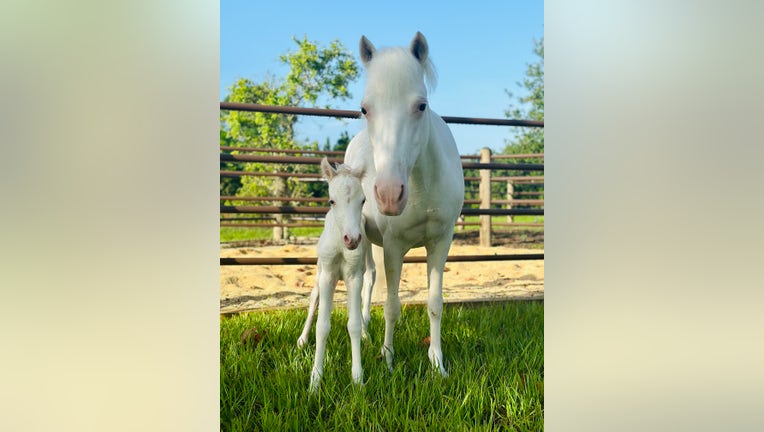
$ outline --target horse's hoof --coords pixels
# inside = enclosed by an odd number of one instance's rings
[[[301,337],[297,340],[297,347],[300,348],[300,349],[304,347],[307,342],[307,341],[305,338]]]
[[[393,373],[393,365],[392,367],[393,360],[393,356],[394,352],[392,348],[389,348],[383,345],[381,349],[381,355],[385,357],[389,372]]]
[[[441,351],[435,351],[431,348],[428,353],[428,356],[431,362],[432,367],[436,369],[443,377],[447,377],[448,374],[443,366],[442,355]]]
[[[316,372],[317,371],[313,371],[311,374],[311,378],[309,387],[309,391],[311,394],[315,394],[320,384],[321,376],[321,374]]]
[[[363,384],[363,373],[361,372],[357,372],[359,373],[352,373],[352,379],[355,384],[362,386]]]

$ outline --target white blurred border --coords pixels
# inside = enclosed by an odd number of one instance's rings
[[[0,25],[3,29],[0,92],[0,197],[2,201],[0,275],[3,354],[0,369],[0,430],[213,430],[219,428],[217,169],[219,19],[218,2],[34,3],[11,0],[0,5]],[[762,234],[761,120],[762,107],[761,2],[567,2],[545,3],[547,189],[545,331],[545,417],[547,430],[760,430],[764,424],[760,403],[763,384],[761,285],[757,272]]]
[[[694,430],[760,430],[764,424],[760,403],[764,386],[761,306],[764,292],[755,271],[762,256],[762,171],[758,166],[764,155],[761,144],[762,85],[761,27],[764,7],[756,2],[553,2],[545,2],[546,86],[546,211],[545,414],[547,430]]]
[[[0,370],[0,430],[219,430],[218,317],[218,110],[219,18],[217,2],[24,2],[11,0],[0,6],[1,47],[0,112],[0,195],[2,202],[0,274],[3,353]]]

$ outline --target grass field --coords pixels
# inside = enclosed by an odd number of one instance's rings
[[[254,240],[271,239],[273,234],[271,228],[250,228],[220,227],[220,241],[225,242]],[[321,228],[289,228],[289,234],[298,237],[319,237],[323,229]],[[514,216],[515,222],[534,223],[544,223],[544,216]],[[527,227],[507,228],[501,227],[505,230],[514,230],[543,231],[543,227]],[[506,216],[492,217],[492,221],[498,223],[503,223],[507,221]],[[468,216],[464,221],[471,222],[477,222],[480,216]],[[466,226],[464,231],[478,231],[478,226]]]
[[[363,386],[353,385],[350,375],[350,349],[346,326],[347,314],[343,307],[336,307],[332,317],[322,384],[317,394],[307,392],[315,347],[313,330],[310,343],[301,351],[295,345],[307,312],[300,310],[251,313],[222,319],[220,344],[220,405],[221,431],[280,430],[417,431],[506,430],[529,431],[543,430],[544,382],[543,302],[508,302],[477,306],[445,305],[443,324],[444,361],[450,376],[444,378],[430,369],[425,338],[429,332],[426,307],[404,305],[402,315],[396,327],[394,369],[391,374],[379,352],[384,330],[382,308],[373,308],[369,340],[362,341]],[[242,343],[241,334],[254,327],[262,338],[258,343]]]

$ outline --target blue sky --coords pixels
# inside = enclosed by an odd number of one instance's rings
[[[262,82],[269,74],[283,76],[287,70],[279,63],[278,56],[297,47],[291,40],[293,35],[326,44],[336,38],[357,57],[357,46],[361,35],[366,35],[377,48],[396,45],[407,46],[417,30],[427,37],[431,56],[438,73],[438,86],[430,96],[430,107],[441,115],[503,118],[510,101],[503,90],[508,89],[518,94],[522,92],[516,83],[522,80],[527,64],[536,61],[532,51],[532,40],[543,37],[543,1],[448,2],[406,1],[371,2],[299,1],[276,2],[222,0],[220,4],[220,88],[222,100],[232,82],[243,77]],[[510,134],[509,128],[492,126],[450,125],[461,154],[475,153],[481,146],[501,150]],[[353,135],[363,128],[363,120],[342,120],[302,117],[297,128],[298,140],[324,142],[328,136],[333,143],[344,129]],[[353,98],[334,103],[340,109],[358,109],[363,92],[364,76],[350,87]]]

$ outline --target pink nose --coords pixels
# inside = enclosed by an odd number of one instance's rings
[[[374,187],[374,195],[379,209],[382,214],[392,216],[400,215],[403,211],[406,205],[407,197],[405,186],[399,182],[386,182],[384,183],[376,183]]]
[[[353,250],[357,248],[361,241],[361,235],[356,236],[358,237],[352,238],[346,234],[343,237],[343,239],[344,243],[349,250]]]

